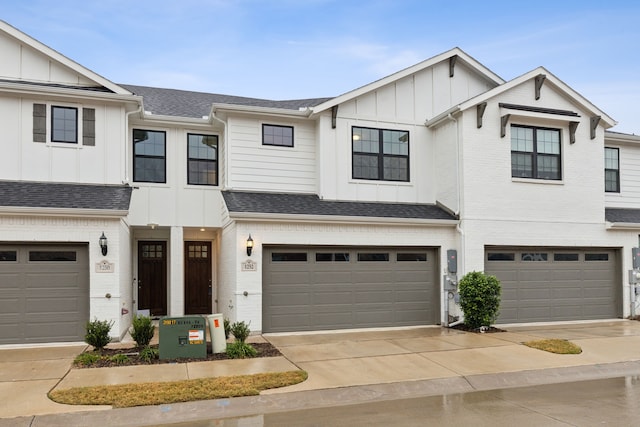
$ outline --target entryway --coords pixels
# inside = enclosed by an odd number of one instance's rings
[[[152,317],[167,315],[167,244],[163,241],[139,241],[138,246],[138,310],[149,310]]]
[[[185,254],[185,314],[212,314],[212,273],[211,242],[207,242],[187,241],[185,244],[184,256]]]

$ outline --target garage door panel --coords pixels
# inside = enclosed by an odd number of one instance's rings
[[[270,248],[266,245],[264,249],[263,290],[263,331],[270,332],[305,330],[318,330],[435,323],[439,320],[439,296],[436,283],[437,267],[435,269],[436,251],[432,249],[420,249],[421,253],[427,253],[428,262],[414,260],[424,259],[424,255],[417,256],[410,261],[397,262],[397,248],[318,248],[312,247]],[[283,289],[296,290],[310,295],[307,312],[311,314],[308,323],[295,322],[291,319],[273,317],[285,306],[273,306],[274,297]],[[306,252],[309,262],[271,262],[271,254],[278,252]],[[306,281],[291,282],[291,276],[281,275],[290,269],[302,273],[301,269],[308,272]],[[388,261],[357,261],[360,259],[388,259]],[[286,304],[286,297],[277,302]],[[340,257],[332,258],[333,254],[340,254]]]
[[[617,271],[619,267],[615,250],[609,249],[561,248],[511,248],[506,247],[486,249],[485,272],[497,276],[503,287],[501,307],[498,323],[548,321],[597,319],[619,317],[621,313],[621,292]],[[491,261],[491,253],[511,253],[513,261]],[[547,261],[526,261],[522,258],[545,259],[534,254],[547,253]]]
[[[3,271],[0,281],[2,288],[0,295],[0,312],[12,314],[9,316],[0,316],[0,343],[10,344],[46,342],[83,341],[85,325],[89,318],[89,277],[88,250],[86,244],[25,244],[0,247],[0,253],[10,250],[16,254],[15,261],[0,264]],[[7,286],[12,289],[7,292]]]

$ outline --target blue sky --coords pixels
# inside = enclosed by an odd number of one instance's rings
[[[613,130],[640,135],[640,2],[630,1],[559,0],[530,2],[512,1],[353,0],[100,0],[0,0],[0,18],[72,59],[114,82],[193,90],[272,99],[290,99],[339,95],[457,46],[507,81],[542,65],[620,123]]]

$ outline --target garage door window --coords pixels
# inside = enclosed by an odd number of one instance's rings
[[[585,254],[585,261],[608,261],[609,257],[607,253],[589,253]]]
[[[425,253],[397,253],[397,261],[400,262],[426,262],[427,260],[427,254]]]
[[[363,262],[388,262],[389,260],[389,253],[358,253],[358,261]]]
[[[548,260],[548,254],[546,253],[522,253],[521,256],[521,260],[524,261],[543,262]]]
[[[0,251],[0,262],[13,262],[17,261],[17,251]]]
[[[487,258],[488,261],[515,261],[515,253],[495,253],[489,252]]]
[[[288,253],[282,252],[284,253],[272,253],[272,262],[307,262],[307,252],[286,252]]]
[[[572,262],[579,261],[579,254],[575,253],[554,253],[554,261],[561,262]]]
[[[29,251],[29,261],[34,262],[76,262],[76,251]]]
[[[350,253],[316,253],[316,262],[349,262],[350,258]]]

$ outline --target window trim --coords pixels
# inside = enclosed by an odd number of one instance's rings
[[[262,145],[265,146],[275,147],[294,148],[295,143],[295,139],[294,126],[288,125],[279,125],[267,123],[262,123]],[[265,142],[265,128],[286,128],[291,129],[291,145],[286,144],[282,144],[268,143]]]
[[[605,166],[604,170],[605,174],[605,193],[621,193],[620,172],[620,149],[616,147],[605,147]],[[617,169],[606,168],[606,154],[607,150],[615,150],[617,153]],[[608,190],[606,184],[606,177],[607,171],[614,171],[616,174],[616,190]]]
[[[49,132],[50,138],[50,142],[54,143],[67,144],[72,144],[79,145],[79,140],[78,136],[80,132],[79,114],[78,113],[79,107],[74,106],[51,104],[49,109],[50,113],[50,127]],[[65,110],[73,110],[75,114],[75,128],[74,139],[73,141],[67,140],[62,140],[54,139],[55,124],[55,116],[54,112],[56,109]]]
[[[411,182],[410,155],[410,131],[401,129],[377,128],[362,126],[351,126],[351,158],[352,172],[351,177],[356,180],[377,181],[399,183]],[[378,141],[379,145],[379,149],[378,153],[358,152],[354,150],[354,129],[362,129],[375,130],[379,132],[379,136]],[[384,143],[383,134],[385,131],[398,132],[405,132],[407,135],[407,155],[389,154],[384,154]],[[355,177],[355,163],[354,159],[356,154],[363,155],[374,156],[378,158],[378,178],[371,178]],[[407,164],[406,179],[384,179],[384,158],[406,158]]]
[[[163,130],[147,129],[137,128],[133,128],[131,133],[132,141],[132,148],[133,154],[132,165],[133,181],[136,182],[148,183],[157,184],[167,184],[167,152],[166,148],[167,144],[167,132]],[[160,156],[140,155],[136,155],[135,150],[136,142],[134,136],[135,131],[155,132],[164,134],[164,156],[161,157],[164,161],[164,181],[157,181],[139,180],[136,176],[136,158],[160,158]]]
[[[563,180],[563,169],[562,165],[563,157],[562,142],[563,128],[557,128],[531,125],[511,124],[510,129],[510,145],[513,137],[513,129],[516,128],[533,129],[533,149],[531,152],[519,151],[515,151],[510,146],[510,156],[512,160],[514,153],[531,155],[532,162],[531,167],[531,177],[524,177],[514,175],[513,163],[511,166],[511,178],[516,179],[521,179],[542,181],[549,182],[558,182]],[[545,130],[558,132],[559,139],[558,144],[559,154],[539,153],[538,152],[537,130]],[[558,178],[546,178],[538,176],[538,170],[537,166],[539,157],[558,157]]]
[[[214,134],[207,134],[188,132],[187,135],[187,149],[186,156],[187,168],[186,166],[187,174],[187,185],[208,186],[219,186],[219,136]],[[199,158],[191,158],[189,154],[189,136],[215,137],[216,141],[215,149],[216,155],[216,159],[212,160]],[[205,183],[194,183],[190,181],[190,162],[192,160],[200,162],[204,162],[215,163],[215,181],[213,184]],[[166,145],[166,139],[165,142]]]

